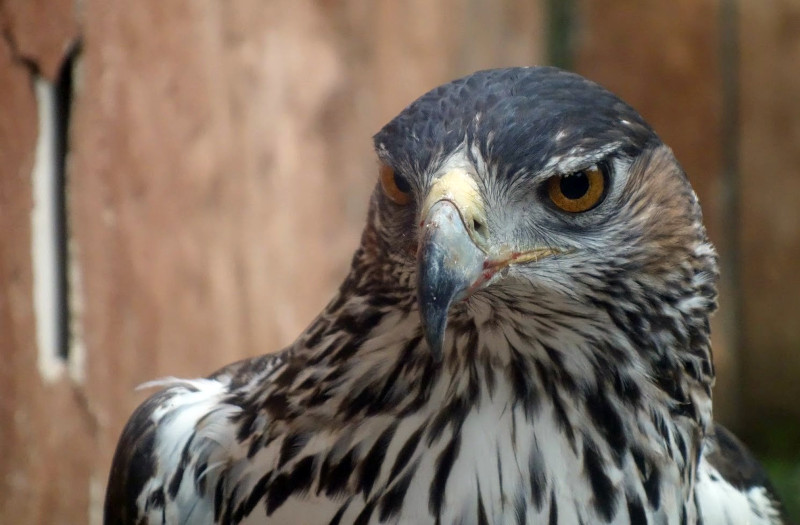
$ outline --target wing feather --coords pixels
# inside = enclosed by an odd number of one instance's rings
[[[167,378],[147,383],[140,388],[163,387],[138,407],[124,429],[115,452],[107,488],[104,514],[105,524],[178,523],[210,523],[215,514],[215,491],[229,492],[233,487],[217,487],[217,479],[229,466],[233,458],[244,456],[232,421],[242,409],[234,403],[232,391],[252,381],[266,381],[285,358],[281,353],[231,364],[206,379],[183,379]]]
[[[722,426],[717,424],[706,440],[698,471],[697,483],[695,492],[700,513],[704,524],[713,525],[748,523],[754,525],[775,525],[788,523],[778,497],[763,468],[753,455],[735,436]]]

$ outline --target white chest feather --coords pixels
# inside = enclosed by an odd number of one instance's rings
[[[160,489],[168,493],[175,472],[182,469],[185,474],[165,507],[147,512],[153,523],[166,522],[214,523],[217,492],[221,490],[234,516],[255,493],[258,499],[237,517],[241,523],[331,523],[335,515],[341,523],[434,523],[437,517],[444,523],[539,523],[553,519],[560,523],[594,522],[629,523],[641,512],[664,523],[678,523],[684,496],[678,489],[677,470],[659,466],[659,510],[648,508],[646,488],[640,482],[633,459],[628,456],[618,463],[607,461],[597,464],[586,454],[607,455],[606,445],[579,421],[580,414],[566,414],[574,433],[568,438],[548,399],[543,400],[533,417],[520,404],[513,404],[509,386],[501,381],[490,396],[485,390],[461,419],[441,421],[441,411],[430,408],[400,419],[383,415],[364,419],[352,426],[315,432],[287,461],[282,459],[285,435],[249,456],[247,443],[240,443],[230,419],[238,408],[219,403],[220,385],[212,381],[192,384],[201,390],[176,396],[164,411],[153,414],[161,420],[157,447],[161,472],[171,474],[150,481],[138,504],[146,510],[149,498]],[[448,381],[440,381],[432,394],[433,399],[447,395]],[[296,491],[299,473],[305,464],[308,470],[308,483]],[[281,483],[289,493],[271,510],[269,502],[281,496]],[[225,512],[217,508],[216,517],[222,522]],[[184,459],[184,447],[189,451],[188,461]]]

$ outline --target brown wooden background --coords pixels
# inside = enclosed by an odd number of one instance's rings
[[[800,0],[571,0],[477,0],[413,1],[327,0],[137,0],[7,0],[0,2],[0,314],[0,523],[98,523],[110,457],[124,421],[146,394],[133,389],[144,380],[166,375],[198,376],[240,357],[276,350],[293,339],[330,296],[344,274],[364,221],[366,198],[376,177],[369,136],[410,101],[435,85],[480,68],[551,63],[569,66],[619,93],[645,115],[677,153],[699,193],[711,234],[721,251],[724,272],[722,308],[713,325],[719,374],[716,403],[718,416],[757,442],[769,442],[772,429],[800,427],[800,18]],[[32,174],[38,133],[36,79],[55,84],[71,111],[58,115],[66,129],[64,160],[70,338],[68,348],[37,349],[31,253]],[[40,374],[40,353],[58,364],[55,379]]]

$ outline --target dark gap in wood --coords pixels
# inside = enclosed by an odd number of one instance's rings
[[[547,35],[546,46],[547,62],[551,65],[565,69],[572,69],[574,61],[575,0],[547,0],[545,5],[546,13],[546,31]]]
[[[740,359],[742,348],[742,334],[741,311],[743,299],[741,281],[741,245],[739,235],[741,219],[741,191],[739,157],[740,139],[740,89],[739,66],[740,57],[739,44],[739,0],[720,0],[720,32],[719,53],[722,92],[721,137],[722,192],[721,199],[722,230],[721,237],[723,244],[724,256],[720,259],[721,283],[728,296],[725,307],[730,332],[729,349],[733,356],[732,372],[737,376],[737,383],[741,384],[742,374]]]
[[[78,47],[74,46],[68,53],[59,71],[54,83],[55,109],[54,116],[54,165],[55,175],[53,200],[55,208],[55,235],[57,264],[56,303],[53,307],[57,309],[58,337],[56,344],[57,357],[65,361],[69,359],[70,347],[70,325],[71,321],[69,279],[70,268],[69,251],[69,237],[67,199],[67,159],[69,152],[69,138],[70,122],[73,98],[73,71],[78,53]]]

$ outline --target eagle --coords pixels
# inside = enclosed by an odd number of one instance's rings
[[[289,348],[229,365],[204,379],[163,379],[154,383],[161,388],[135,411],[121,435],[112,464],[105,503],[106,524],[696,524],[785,524],[783,509],[759,463],[733,435],[712,420],[712,388],[714,381],[709,320],[717,305],[718,258],[704,228],[698,199],[673,153],[633,108],[600,86],[576,74],[550,67],[484,70],[433,89],[407,107],[374,136],[378,172],[364,231],[347,276],[333,299]]]

